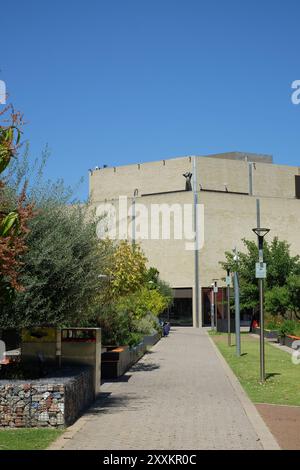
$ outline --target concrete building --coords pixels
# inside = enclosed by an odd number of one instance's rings
[[[242,238],[255,239],[252,228],[256,226],[256,199],[260,199],[261,215],[261,226],[270,228],[269,240],[275,236],[290,242],[292,254],[300,254],[300,167],[273,164],[272,156],[237,152],[203,156],[187,156],[126,166],[98,168],[90,172],[90,197],[96,207],[105,202],[112,204],[118,212],[120,205],[119,196],[127,196],[135,209],[129,209],[128,213],[123,221],[128,228],[128,237],[132,234],[141,244],[149,261],[149,266],[155,266],[160,272],[161,278],[169,282],[175,292],[175,301],[171,317],[171,321],[183,324],[205,325],[210,323],[210,294],[212,279],[218,279],[219,286],[224,286],[222,279],[225,275],[219,263],[224,258],[224,252],[237,246],[237,250],[243,250]],[[176,213],[179,205],[183,210],[194,206],[196,202],[203,206],[204,221],[201,215],[196,220],[198,233],[204,233],[204,243],[200,250],[187,249],[187,239],[178,236]],[[150,221],[153,207],[157,210],[158,204],[168,205],[171,228],[170,237],[157,236],[157,232],[153,235]],[[222,299],[224,292],[221,288],[218,294],[219,309],[218,314],[223,315]],[[148,208],[148,215],[143,212],[142,207]],[[140,229],[145,222],[144,230]],[[198,270],[198,284],[196,281]]]

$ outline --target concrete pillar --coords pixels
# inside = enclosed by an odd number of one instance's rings
[[[201,327],[202,325],[202,289],[200,285],[199,287],[199,300],[198,313],[196,310],[196,305],[195,290],[195,286],[193,286],[193,299],[192,303],[193,309],[193,327]]]
[[[62,330],[61,357],[62,365],[66,364],[75,365],[87,365],[94,368],[94,384],[95,396],[99,393],[100,389],[101,371],[101,328],[67,328]],[[80,332],[90,332],[91,339],[84,339],[80,338]]]

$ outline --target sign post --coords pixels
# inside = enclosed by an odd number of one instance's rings
[[[262,383],[265,382],[265,355],[264,332],[264,292],[263,283],[266,276],[266,263],[263,262],[263,244],[265,235],[271,230],[258,227],[252,230],[258,236],[258,243],[259,261],[256,265],[256,278],[258,279],[259,293],[260,316],[259,320],[260,330],[260,380]]]

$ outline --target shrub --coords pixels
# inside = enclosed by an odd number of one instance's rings
[[[266,315],[265,318],[265,328],[271,330],[279,330],[284,320],[281,316]]]
[[[265,292],[265,305],[266,311],[274,315],[284,315],[288,309],[290,300],[289,297],[289,289],[285,286],[276,286],[269,290]]]
[[[291,320],[284,320],[282,324],[280,325],[279,330],[279,331],[282,336],[287,335],[294,335],[296,331],[298,326],[296,321]]]

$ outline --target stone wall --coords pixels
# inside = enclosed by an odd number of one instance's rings
[[[95,399],[94,386],[93,369],[89,367],[68,367],[52,373],[46,378],[29,381],[14,380],[16,381],[0,380],[0,427],[8,427],[12,428],[17,427],[61,427],[72,424],[80,414]]]

